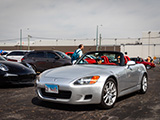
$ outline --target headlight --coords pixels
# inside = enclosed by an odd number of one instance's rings
[[[4,71],[8,71],[9,70],[7,66],[3,64],[0,64],[0,70]]]
[[[91,76],[89,77],[85,77],[81,78],[74,82],[74,85],[84,85],[93,84],[97,82],[100,76]]]

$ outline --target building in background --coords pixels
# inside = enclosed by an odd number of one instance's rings
[[[99,50],[103,50],[120,51],[124,53],[127,52],[128,56],[132,57],[136,57],[139,56],[143,58],[147,58],[148,56],[155,57],[160,57],[160,32],[154,31],[145,31],[147,32],[142,32],[142,37],[140,38],[100,38],[98,42],[99,46]],[[26,38],[22,39],[22,47],[20,47],[20,41],[18,40],[14,41],[12,40],[4,41],[0,41],[0,49],[7,50],[13,50],[22,48],[24,50],[30,48],[30,50],[44,49],[50,50],[54,50],[55,49],[60,50],[64,52],[68,52],[73,51],[77,48],[78,45],[82,43],[85,47],[84,52],[97,50],[96,49],[96,40],[95,38],[77,39],[67,39],[45,38],[41,38],[32,36],[30,39],[29,44],[28,43],[28,39]],[[30,45],[29,47],[27,46]]]

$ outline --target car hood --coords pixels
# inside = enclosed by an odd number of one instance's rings
[[[117,66],[112,66],[108,65],[110,66],[102,65],[70,65],[72,66],[68,66],[56,68],[45,71],[43,76],[46,78],[55,78],[68,79],[72,80],[71,79],[73,80],[74,79],[83,77],[88,76],[103,74],[105,71],[105,73],[110,72],[111,72],[111,68],[115,68]]]
[[[23,74],[27,74],[25,73],[30,74],[35,74],[35,72],[31,69],[30,69],[22,64],[17,62],[5,61],[0,61],[0,64],[2,64],[6,65],[9,70],[6,72],[14,74],[20,74],[18,75]]]

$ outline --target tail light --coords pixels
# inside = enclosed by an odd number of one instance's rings
[[[21,60],[21,62],[24,60],[24,56]]]
[[[17,60],[11,59],[7,59],[8,61],[19,62]]]

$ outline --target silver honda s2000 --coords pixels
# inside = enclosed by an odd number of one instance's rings
[[[98,104],[105,108],[109,108],[113,107],[118,97],[137,91],[140,91],[140,93],[145,93],[148,87],[147,80],[148,80],[147,76],[147,72],[143,64],[137,64],[133,61],[127,61],[126,57],[120,52],[102,51],[96,51],[94,52],[89,52],[83,55],[74,65],[56,68],[47,70],[40,74],[36,82],[36,89],[38,96],[38,98],[42,100],[55,102],[59,103],[74,104]]]

